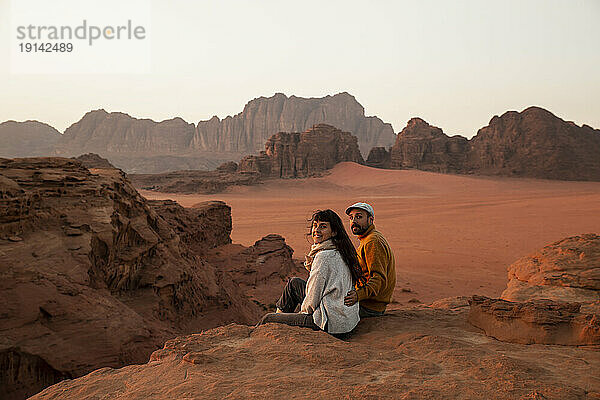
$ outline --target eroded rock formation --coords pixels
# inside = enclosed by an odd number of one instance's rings
[[[443,133],[441,129],[430,125],[420,118],[412,118],[404,129],[400,132],[396,141],[390,152],[390,167],[396,169],[412,168],[430,171],[446,173],[464,172],[466,155],[469,147],[468,140],[460,136],[449,137]]]
[[[475,295],[470,301],[471,308],[468,320],[474,325],[484,330],[489,335],[501,340],[519,343],[529,343],[575,345],[600,344],[600,236],[592,233],[579,236],[569,237],[546,246],[540,250],[513,263],[508,269],[508,287],[502,294],[502,299],[491,299]]]
[[[319,124],[301,133],[292,133],[280,132],[270,137],[265,144],[265,151],[257,156],[247,156],[239,162],[239,171],[259,173],[262,177],[287,178],[294,178],[314,176],[332,168],[339,162],[348,161],[365,164],[358,147],[356,137],[349,133],[326,124]]]
[[[469,140],[459,136],[448,137],[438,128],[431,126],[419,118],[413,118],[399,134],[391,151],[391,168],[413,168],[437,172],[466,173],[571,180],[600,180],[600,131],[585,125],[580,127],[571,122],[567,122],[557,117],[548,111],[538,107],[529,107],[521,112],[509,111],[500,116],[494,116],[488,126],[480,129],[475,137]]]
[[[548,300],[539,300],[523,302],[512,302],[500,299],[492,299],[481,296],[473,296],[470,300],[469,322],[475,326],[485,331],[487,335],[503,341],[526,344],[591,345],[600,344],[600,315],[580,313],[580,303],[567,303]]]
[[[214,248],[208,251],[206,259],[219,270],[227,271],[231,275],[234,282],[257,304],[265,310],[274,311],[274,303],[279,297],[288,277],[297,276],[306,279],[308,274],[300,262],[292,259],[293,249],[287,245],[283,237],[275,234],[270,234],[255,242],[253,246],[246,248],[240,245],[234,244]]]
[[[6,396],[21,397],[30,394],[59,379],[79,376],[102,366],[120,367],[126,364],[145,362],[149,354],[176,333],[193,332],[232,321],[254,323],[263,311],[247,299],[227,273],[216,269],[199,256],[199,252],[230,241],[231,219],[228,207],[221,203],[202,203],[187,211],[171,202],[149,202],[139,195],[121,171],[116,169],[94,169],[93,173],[76,160],[60,158],[0,159],[0,330],[2,337],[0,344],[0,385]]]
[[[396,138],[392,126],[376,117],[365,117],[364,109],[351,94],[344,92],[331,96],[316,98],[288,97],[280,93],[268,98],[260,97],[248,102],[240,114],[220,120],[216,116],[207,121],[200,121],[197,125],[197,131],[193,141],[193,148],[206,151],[235,152],[249,154],[262,150],[265,142],[274,132],[302,132],[320,123],[332,125],[357,136],[360,150],[365,154],[374,146],[391,146]]]
[[[583,303],[584,310],[596,307],[600,301],[600,236],[593,234],[584,234],[584,235],[569,237],[550,244],[535,252],[518,260],[508,268],[508,284],[501,297],[506,300],[515,301],[525,301],[537,299],[549,299],[558,301]]]

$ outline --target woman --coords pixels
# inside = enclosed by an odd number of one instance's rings
[[[346,232],[339,216],[332,210],[318,211],[314,213],[311,219],[311,229],[309,234],[313,241],[310,252],[306,257],[305,266],[310,272],[307,282],[300,278],[291,278],[288,282],[281,297],[277,303],[277,313],[266,314],[258,325],[271,322],[311,328],[315,330],[321,329],[331,334],[343,334],[352,331],[359,322],[359,310],[358,303],[351,306],[344,306],[344,296],[354,287],[354,283],[363,279],[355,249]],[[298,304],[301,304],[300,313],[294,312]]]

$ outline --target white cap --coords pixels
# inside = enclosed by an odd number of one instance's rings
[[[349,215],[350,211],[353,209],[361,209],[367,212],[370,216],[374,217],[374,212],[373,207],[369,204],[361,202],[358,202],[348,207],[345,211],[345,213]]]

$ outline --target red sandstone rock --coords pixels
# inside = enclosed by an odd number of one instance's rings
[[[225,271],[230,274],[233,280],[248,296],[265,310],[275,311],[273,305],[279,297],[289,277],[296,276],[307,279],[308,274],[300,261],[292,259],[293,249],[287,245],[284,238],[275,234],[270,234],[255,242],[253,246],[246,248],[240,245],[234,244],[217,247],[207,252],[206,259],[220,271]]]
[[[538,299],[548,299],[557,301],[576,302],[584,303],[584,308],[592,306],[600,300],[600,236],[592,233],[579,236],[569,237],[551,244],[532,254],[522,258],[511,265],[508,270],[508,288],[501,294],[503,299],[514,301],[524,301]]]
[[[161,350],[154,351],[149,364],[130,366],[119,369],[103,368],[78,379],[64,381],[37,395],[34,399],[116,398],[120,399],[239,398],[262,399],[268,398],[371,399],[491,399],[498,400],[528,398],[562,399],[594,398],[600,396],[600,383],[593,373],[600,368],[600,361],[596,347],[550,346],[532,346],[500,342],[484,335],[466,322],[466,311],[451,312],[418,306],[410,309],[392,311],[386,317],[363,319],[354,334],[344,342],[325,333],[303,328],[269,324],[254,328],[237,325],[229,325],[168,341]]]
[[[0,343],[0,386],[7,397],[24,397],[64,377],[79,376],[102,366],[116,367],[146,361],[149,354],[168,338],[178,333],[192,332],[232,321],[254,323],[263,312],[241,292],[227,273],[217,270],[194,252],[193,240],[207,238],[206,248],[227,242],[231,224],[228,208],[221,204],[205,204],[186,212],[172,204],[157,204],[155,208],[136,192],[122,172],[116,169],[94,169],[92,173],[76,160],[59,158],[0,159],[0,329],[2,336]],[[168,223],[179,218],[174,230]]]
[[[486,335],[490,336],[502,341],[527,344],[592,345],[600,344],[600,316],[593,314],[580,314],[580,303],[563,303],[546,300],[539,300],[519,303],[498,299],[492,299],[482,296],[473,296],[470,300],[469,322],[475,326],[485,331]]]
[[[571,122],[567,122],[557,117],[548,111],[538,107],[530,107],[520,112],[510,111],[492,118],[489,125],[479,130],[477,134],[470,142],[472,149],[469,155],[469,168],[482,174],[499,175],[525,176],[537,178],[573,180],[600,180],[600,130],[595,130],[586,125],[580,127]]]
[[[324,124],[319,124],[302,133],[290,133],[280,132],[272,136],[265,145],[266,151],[258,156],[249,156],[241,160],[239,164],[239,170],[243,172],[255,172],[264,177],[291,178],[314,176],[331,168],[340,162],[349,161],[365,164],[358,148],[357,139],[348,132],[344,132],[332,126]]]
[[[447,173],[463,172],[468,144],[468,140],[460,136],[449,137],[443,133],[441,129],[430,125],[420,118],[412,118],[404,129],[399,133],[395,144],[391,149],[391,168],[397,169],[412,168],[430,171]]]
[[[160,215],[179,236],[182,242],[191,248],[198,255],[204,256],[208,250],[219,246],[223,246],[231,243],[230,235],[232,230],[231,207],[220,201],[209,201],[196,204],[190,208],[184,208],[174,201],[170,200],[148,200],[148,204]]]
[[[391,168],[414,168],[438,172],[471,173],[489,175],[497,175],[570,180],[600,180],[600,131],[585,125],[580,127],[571,122],[567,122],[538,107],[530,107],[520,112],[510,111],[492,118],[489,125],[479,130],[476,136],[469,140],[460,136],[448,137],[438,128],[431,126],[419,118],[413,118],[398,136],[391,152]]]

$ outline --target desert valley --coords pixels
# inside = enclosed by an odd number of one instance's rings
[[[318,99],[279,95],[252,100],[238,116],[189,124],[181,119],[157,122],[99,110],[92,111],[62,133],[38,121],[0,123],[0,305],[0,399],[165,398],[479,399],[600,399],[600,195],[600,130],[561,119],[537,106],[496,116],[471,139],[449,135],[418,117],[412,118],[398,134],[377,117],[369,117],[351,95],[343,93]],[[357,201],[369,202],[375,208],[375,224],[390,242],[396,261],[396,288],[385,316],[362,320],[349,338],[341,340],[321,331],[276,324],[253,326],[263,314],[271,310],[289,276],[308,276],[301,264],[310,248],[306,235],[313,210],[330,208],[345,218],[344,208]],[[15,144],[18,135],[29,139]]]

